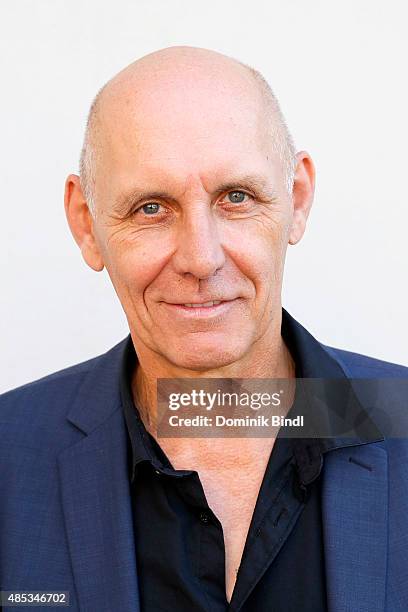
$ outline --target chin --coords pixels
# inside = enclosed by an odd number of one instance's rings
[[[194,341],[194,335],[192,341],[187,344],[188,338],[183,342],[176,342],[177,349],[172,351],[170,355],[168,350],[164,353],[170,361],[179,367],[200,371],[204,371],[223,367],[235,362],[241,358],[246,352],[248,348],[240,339],[225,338],[223,342]]]

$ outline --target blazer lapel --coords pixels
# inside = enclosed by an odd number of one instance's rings
[[[330,451],[325,457],[325,463],[323,475],[322,508],[328,606],[329,612],[383,612],[385,608],[385,597],[387,557],[388,501],[387,454],[381,443],[371,443],[359,446],[352,446]]]
[[[140,609],[136,567],[133,522],[127,460],[127,436],[116,378],[124,345],[123,341],[99,360],[93,370],[87,375],[68,416],[70,422],[87,434],[76,443],[63,451],[58,458],[63,510],[79,608],[83,612],[111,612],[115,610],[122,612],[138,612]]]

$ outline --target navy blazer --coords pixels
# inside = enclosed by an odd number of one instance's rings
[[[2,590],[37,591],[69,591],[71,612],[139,612],[138,586],[127,457],[127,434],[118,383],[121,361],[128,336],[106,353],[0,395],[0,586]],[[333,450],[326,455],[322,476],[322,511],[327,592],[329,612],[408,612],[408,442],[406,438],[386,438],[379,441]],[[348,378],[408,379],[408,368],[323,345],[292,318],[296,333],[309,350],[323,350],[334,359]],[[408,400],[390,387],[390,393],[379,394],[377,401],[383,414]],[[4,606],[4,612],[12,612],[15,608]],[[55,607],[40,607],[45,610],[62,609]]]

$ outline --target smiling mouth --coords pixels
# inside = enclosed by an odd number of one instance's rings
[[[226,304],[234,301],[238,298],[232,298],[230,299],[225,299],[211,300],[199,302],[188,302],[184,303],[178,302],[180,303],[165,302],[170,305],[175,306],[190,308],[211,308],[218,305],[222,304]]]
[[[193,313],[198,316],[207,314],[218,313],[220,314],[227,311],[239,298],[232,298],[234,299],[222,300],[214,300],[205,302],[183,303],[179,303],[163,302],[175,312],[184,313]]]
[[[221,301],[211,301],[200,303],[185,303],[177,304],[178,306],[182,306],[194,308],[206,307],[210,307],[223,303],[223,301],[219,300]]]

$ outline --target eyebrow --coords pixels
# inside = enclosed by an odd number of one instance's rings
[[[231,178],[226,182],[219,185],[212,193],[212,195],[219,195],[222,193],[234,190],[244,189],[253,193],[260,198],[268,200],[275,200],[277,197],[277,191],[270,186],[267,179],[256,175],[242,175]],[[129,213],[134,205],[143,200],[149,200],[160,199],[175,202],[176,198],[166,191],[156,191],[144,190],[136,186],[132,188],[129,192],[123,193],[116,198],[113,208],[113,212],[121,216]]]

